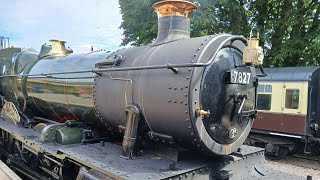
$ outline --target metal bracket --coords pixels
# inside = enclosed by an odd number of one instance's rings
[[[175,73],[173,74],[177,74],[179,71],[179,70],[180,69],[172,67],[170,63],[167,64],[167,69],[169,69],[173,71]]]

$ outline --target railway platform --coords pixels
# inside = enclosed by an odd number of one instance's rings
[[[0,161],[0,179],[3,180],[22,180],[19,176],[14,173],[4,162]]]

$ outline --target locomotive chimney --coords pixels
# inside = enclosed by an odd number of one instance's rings
[[[180,0],[165,0],[154,4],[153,7],[158,16],[158,32],[157,39],[151,45],[157,45],[176,40],[190,38],[190,17],[197,8],[195,4],[188,1]]]

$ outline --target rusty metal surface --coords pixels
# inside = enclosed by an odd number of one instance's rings
[[[255,129],[274,132],[279,132],[287,134],[300,135],[306,135],[306,128],[308,123],[307,121],[307,117],[304,115],[295,115],[283,114],[269,113],[259,112],[257,117],[253,125],[253,129]]]

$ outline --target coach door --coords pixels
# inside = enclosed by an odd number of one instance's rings
[[[301,135],[305,135],[306,131],[306,113],[305,106],[306,102],[305,101],[307,97],[307,90],[305,93],[305,87],[304,82],[287,82],[284,84],[283,91],[283,95],[282,110],[283,114],[281,120],[282,121],[281,125],[283,126],[283,130],[288,133],[290,134]],[[308,89],[306,86],[306,90]]]
[[[291,83],[284,83],[283,92],[282,111],[282,112],[286,114],[299,115],[301,114],[301,103],[303,100],[302,91],[303,93],[303,86],[301,83],[297,83],[293,82]]]

